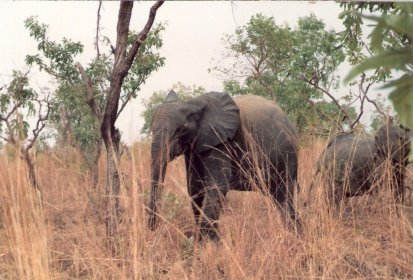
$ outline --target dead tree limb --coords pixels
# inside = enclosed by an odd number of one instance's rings
[[[87,105],[88,105],[96,119],[100,122],[102,117],[101,109],[97,106],[94,94],[95,94],[95,92],[92,80],[90,78],[87,74],[82,65],[78,62],[77,61],[76,66],[80,74],[86,90],[86,96],[85,101]]]
[[[134,94],[134,90],[132,90],[132,91],[128,93],[125,99],[125,101],[123,101],[121,105],[119,110],[118,111],[116,119],[117,119],[128,103],[131,99],[133,94]]]
[[[388,116],[388,114],[387,114],[380,108],[376,102],[368,97],[368,94],[367,94],[370,88],[375,82],[376,81],[371,81],[364,89],[362,86],[362,84],[360,84],[360,90],[365,97],[367,101],[373,105],[379,114],[380,114],[385,118],[389,117]],[[365,73],[362,73],[362,79],[364,82],[365,77]]]

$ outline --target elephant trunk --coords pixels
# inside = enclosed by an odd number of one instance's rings
[[[160,188],[164,181],[167,165],[167,151],[162,151],[161,146],[156,144],[152,144],[151,155],[151,191],[148,205],[149,211],[149,216],[148,225],[151,230],[155,229],[157,221],[157,203],[159,199],[161,192],[162,188]]]

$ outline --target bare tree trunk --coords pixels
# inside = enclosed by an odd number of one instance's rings
[[[26,163],[28,169],[29,181],[31,185],[34,189],[39,190],[39,186],[38,186],[36,178],[34,165],[32,159],[30,158],[29,151],[25,149],[24,149],[20,152],[22,153],[22,157]]]
[[[118,166],[120,156],[119,149],[120,136],[117,130],[115,128],[115,133],[109,136],[108,142],[105,141],[105,145],[107,153],[107,182],[105,191],[106,197],[106,216],[105,220],[107,235],[109,241],[109,245],[112,251],[112,254],[116,254],[118,251],[116,239],[116,236],[118,236],[118,228],[120,207],[119,198],[120,186],[120,182]]]
[[[124,78],[119,79],[117,75],[112,78],[110,94],[114,92],[115,98],[108,99],[107,105],[101,127],[101,134],[105,144],[107,161],[107,177],[105,193],[106,193],[106,208],[107,212],[105,220],[109,245],[113,255],[117,254],[116,238],[118,231],[119,198],[120,186],[118,163],[120,156],[119,150],[120,138],[120,134],[118,130],[114,125],[116,118],[119,97],[116,97],[120,95],[120,86]]]
[[[98,182],[99,178],[99,161],[101,153],[102,148],[102,144],[100,140],[97,146],[95,155],[92,164],[91,168],[93,181],[93,189],[96,189],[97,187]]]

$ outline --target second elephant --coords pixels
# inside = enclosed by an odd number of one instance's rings
[[[391,173],[391,185],[393,186],[395,198],[399,201],[403,201],[405,191],[404,180],[405,168],[408,163],[408,157],[410,150],[410,132],[403,128],[390,123],[387,123],[378,130],[374,138],[370,136],[349,134],[340,135],[330,141],[317,163],[317,173],[323,173],[328,180],[326,181],[328,190],[327,194],[337,203],[345,197],[355,196],[364,194],[370,191],[375,182],[379,180],[386,168]],[[390,165],[383,165],[387,161]]]

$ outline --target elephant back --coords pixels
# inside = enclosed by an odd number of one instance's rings
[[[289,157],[291,164],[296,165],[297,157],[298,136],[296,128],[289,120],[286,115],[277,104],[262,97],[253,95],[243,95],[234,98],[235,102],[240,110],[241,130],[245,144],[249,149],[258,150],[267,156],[270,155],[271,162],[284,163]]]

